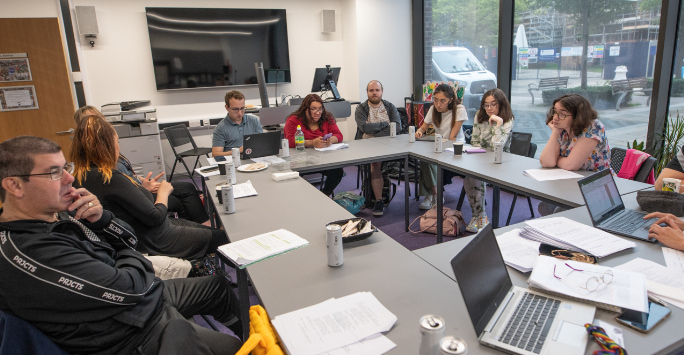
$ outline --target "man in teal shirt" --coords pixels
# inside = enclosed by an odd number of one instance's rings
[[[243,139],[244,135],[263,133],[263,129],[257,117],[253,115],[245,114],[245,97],[241,92],[233,90],[225,95],[226,110],[229,111],[227,115],[216,127],[213,134],[212,145],[212,157],[232,155],[231,148],[239,148],[241,153],[243,149]]]

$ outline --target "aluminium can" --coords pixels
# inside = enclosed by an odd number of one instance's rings
[[[331,224],[326,226],[327,255],[328,265],[332,267],[340,267],[343,263],[343,251],[342,230],[341,225]]]
[[[224,185],[221,190],[224,213],[229,214],[235,213],[236,209],[235,210],[235,205],[233,189],[231,185]]]
[[[420,318],[419,325],[421,336],[419,355],[438,355],[439,353],[440,340],[444,337],[445,327],[445,322],[442,317],[434,315],[426,315]]]
[[[282,139],[281,142],[282,157],[288,157],[290,156],[289,151],[289,140],[287,139]]]
[[[396,122],[390,122],[390,137],[395,138],[396,136]]]
[[[463,355],[467,354],[467,345],[464,339],[452,336],[446,336],[440,340],[439,351],[439,355]]]
[[[414,126],[409,126],[409,141],[410,143],[414,143],[415,141],[415,133],[416,127]]]
[[[503,155],[503,142],[495,142],[494,145],[494,163],[500,164],[502,163]]]
[[[226,174],[226,180],[232,184],[232,185],[237,184],[237,177],[235,164],[231,161],[226,160],[225,164]]]
[[[231,151],[232,158],[234,166],[237,167],[241,166],[240,153],[240,152],[239,148],[232,148]]]
[[[443,151],[443,147],[442,136],[441,134],[435,134],[434,147],[434,151],[438,153],[440,153]]]

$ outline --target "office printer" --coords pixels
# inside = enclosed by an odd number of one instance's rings
[[[108,122],[125,122],[150,121],[156,121],[156,109],[152,107],[143,107],[150,104],[150,100],[144,100],[140,101],[129,101],[110,103],[101,106],[101,111]]]

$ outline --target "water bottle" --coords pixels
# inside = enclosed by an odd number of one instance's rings
[[[295,135],[295,140],[296,150],[299,151],[304,151],[305,147],[305,143],[304,135],[301,129],[300,125],[297,126],[297,131]]]

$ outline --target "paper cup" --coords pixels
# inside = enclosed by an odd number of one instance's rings
[[[664,178],[663,181],[662,191],[666,191],[679,192],[680,184],[681,184],[681,180],[672,178]]]
[[[225,176],[226,174],[226,162],[217,162],[220,174]]]
[[[463,143],[459,142],[455,142],[453,143],[454,155],[462,155],[463,149]]]

